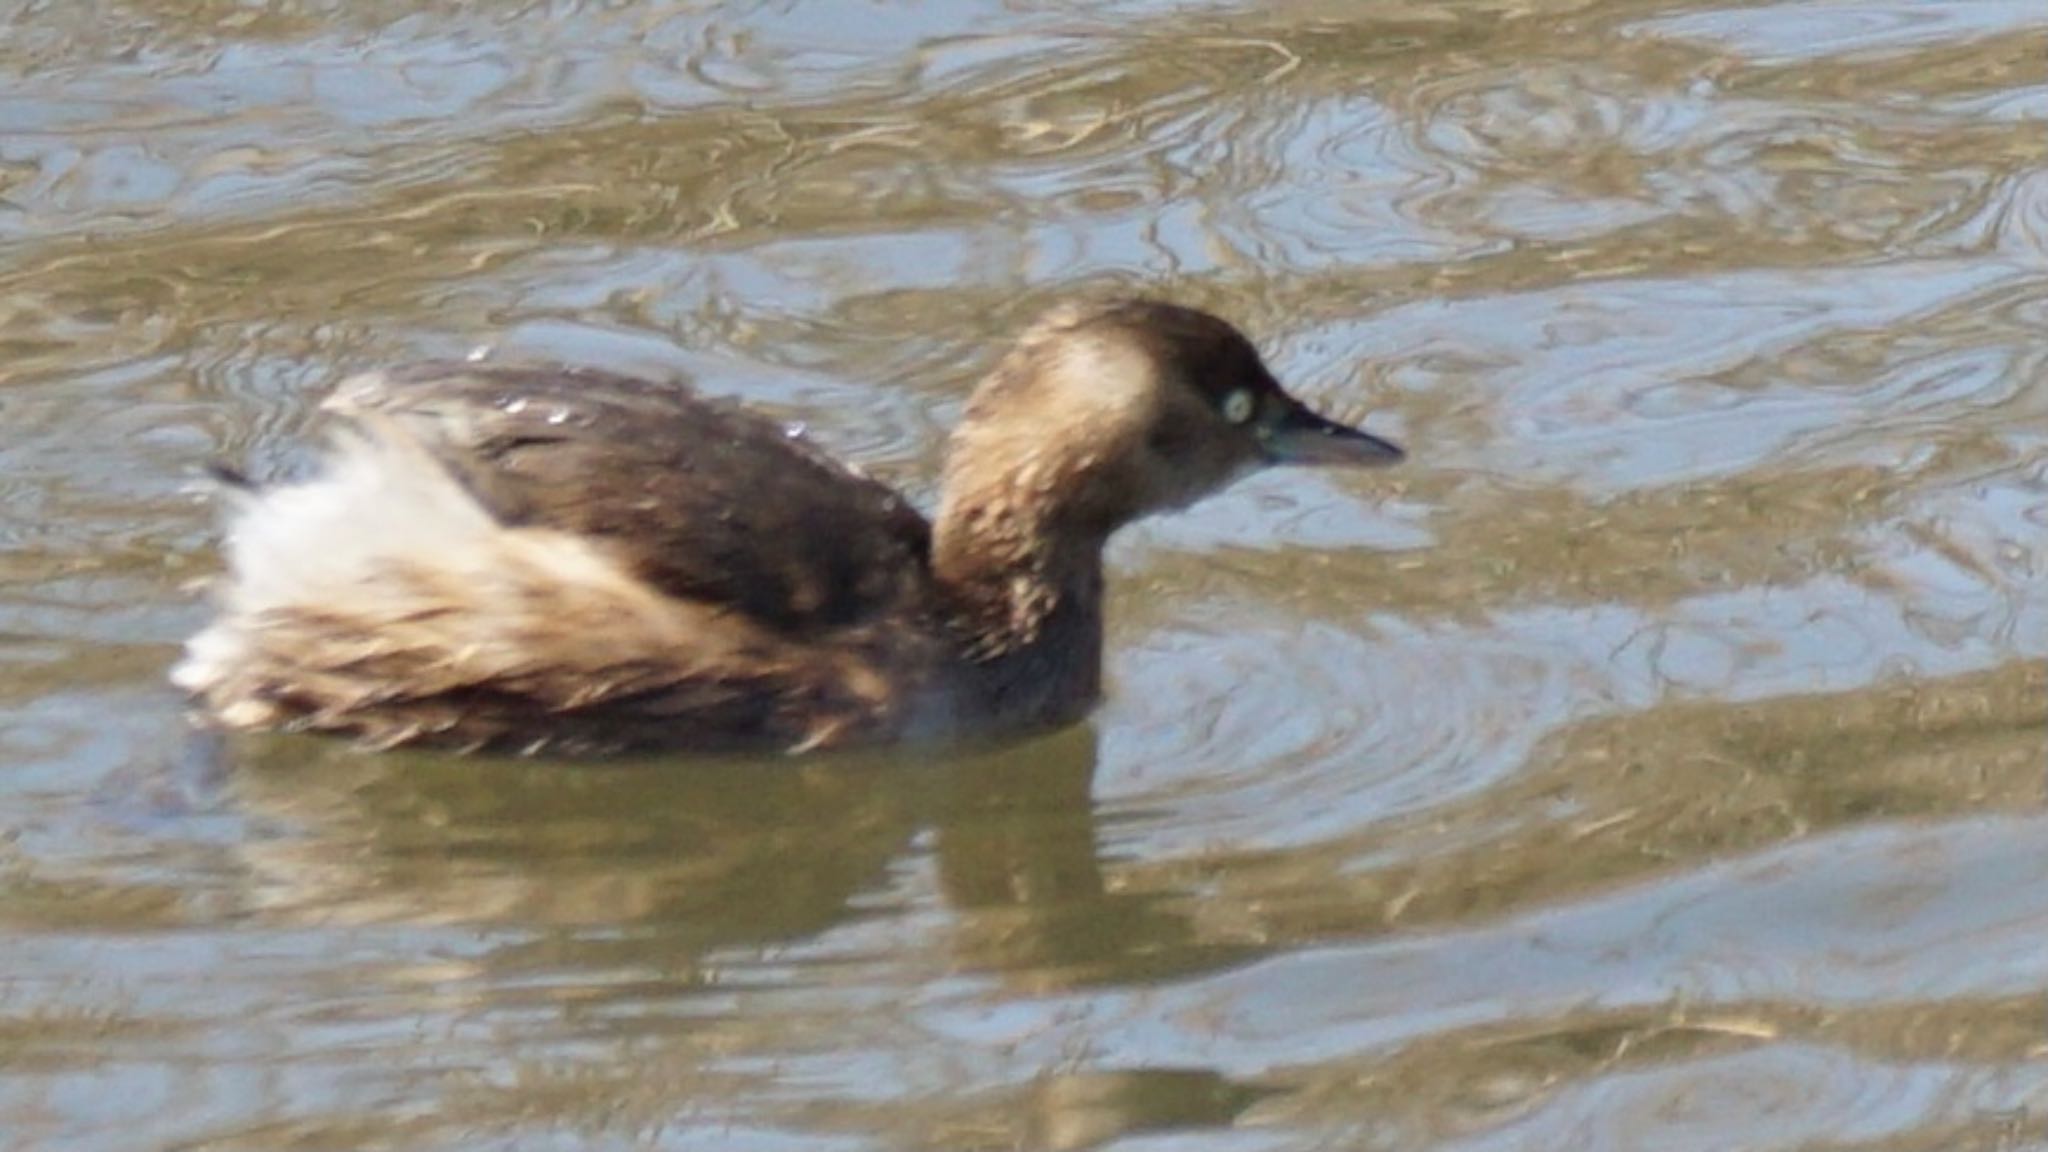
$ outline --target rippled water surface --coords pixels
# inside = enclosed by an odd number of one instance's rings
[[[0,0],[0,1144],[11,1148],[1338,1149],[2048,1149],[2048,6],[2036,0],[1289,0],[1272,3],[788,0],[778,3]],[[805,422],[825,443],[928,498],[941,434],[1003,335],[1060,294],[1112,282],[1160,287],[1239,319],[1303,394],[1411,444],[1411,464],[1363,478],[1274,473],[1118,541],[1109,702],[1087,727],[996,754],[795,763],[571,766],[372,756],[295,739],[213,746],[190,734],[163,672],[204,611],[190,584],[214,570],[215,515],[193,482],[210,457],[272,475],[305,465],[319,394],[351,369],[475,346],[672,374]]]

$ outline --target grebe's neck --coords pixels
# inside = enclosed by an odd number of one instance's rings
[[[952,628],[970,659],[980,662],[1017,657],[1050,644],[1081,647],[1088,662],[1099,660],[1103,589],[1103,551],[1107,533],[1089,530],[1062,516],[1052,492],[1027,466],[977,479],[952,468],[933,531],[933,571],[945,595]]]

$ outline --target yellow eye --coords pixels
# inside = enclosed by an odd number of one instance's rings
[[[1222,417],[1230,423],[1240,425],[1250,421],[1257,409],[1256,397],[1247,389],[1238,389],[1230,392],[1223,399],[1220,409]]]

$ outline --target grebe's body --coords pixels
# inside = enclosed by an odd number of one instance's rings
[[[1240,332],[1210,314],[1166,304],[1130,301],[1057,310],[1034,326],[976,391],[951,441],[937,516],[930,523],[893,490],[840,464],[772,419],[679,387],[586,370],[455,363],[416,366],[347,380],[325,405],[347,421],[323,472],[308,481],[237,496],[217,620],[192,640],[174,678],[220,726],[335,731],[381,746],[420,740],[469,747],[580,752],[654,747],[791,749],[971,735],[1058,725],[1081,716],[1100,692],[1104,542],[1117,527],[1149,512],[1185,505],[1266,462],[1379,463],[1400,458],[1394,445],[1319,417],[1282,391]]]

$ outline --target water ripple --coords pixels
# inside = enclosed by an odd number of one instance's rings
[[[0,910],[12,995],[0,994],[0,1128],[54,1146],[169,1145],[1070,1148],[1149,1141],[1181,1148],[2009,1146],[2041,1099],[2042,766],[2048,723],[2048,229],[2039,0],[1292,4],[837,3],[0,1],[0,794]],[[186,490],[197,462],[219,454],[269,475],[303,459],[318,391],[354,368],[472,347],[635,369],[748,399],[925,494],[945,427],[1004,337],[1052,298],[1109,285],[1163,289],[1237,317],[1304,396],[1410,444],[1410,464],[1366,477],[1278,472],[1121,539],[1113,555],[1112,699],[1091,725],[980,757],[910,753],[840,763],[566,766],[364,757],[310,742],[192,743],[161,670],[201,610],[185,584],[212,565],[213,512]]]
[[[1862,54],[1919,54],[1944,41],[1981,39],[2048,27],[2048,20],[2037,7],[2022,0],[1956,0],[1938,5],[1917,4],[1909,0],[1798,0],[1738,9],[1708,9],[1657,20],[1645,26],[1661,34],[1711,40],[1756,61],[1789,61]]]

